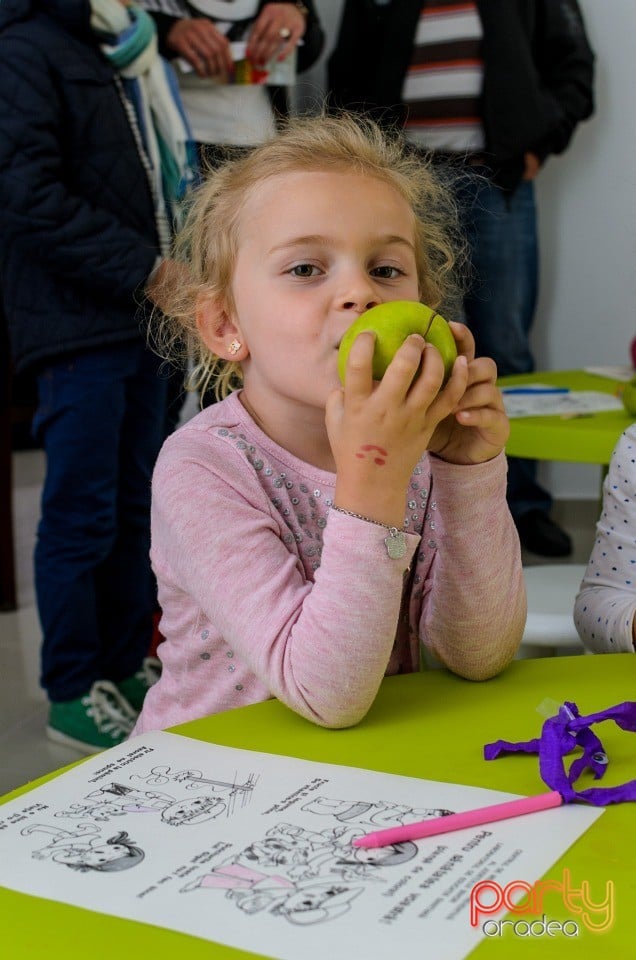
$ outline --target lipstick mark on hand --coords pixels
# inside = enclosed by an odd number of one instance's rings
[[[376,465],[381,466],[385,464],[389,453],[383,448],[376,445],[365,444],[360,447],[361,452],[357,452],[355,456],[360,459],[366,459],[366,454],[371,455],[372,451],[377,451],[380,456],[374,457],[373,461]]]

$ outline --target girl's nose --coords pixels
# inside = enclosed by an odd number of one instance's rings
[[[366,302],[357,300],[346,300],[342,305],[345,310],[358,309],[360,313],[366,312],[368,310],[372,307],[379,304],[379,299],[375,298],[376,299],[371,299]]]
[[[359,276],[351,279],[340,298],[340,304],[342,309],[349,311],[355,311],[362,313],[381,302],[381,300],[371,280],[368,276]]]

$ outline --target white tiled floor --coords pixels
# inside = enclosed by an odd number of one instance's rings
[[[0,794],[80,758],[80,754],[70,748],[49,742],[45,736],[47,709],[46,699],[38,684],[40,631],[35,609],[31,561],[39,509],[39,498],[45,459],[40,451],[14,453],[14,507],[19,610],[14,613],[0,613]],[[586,562],[592,546],[598,503],[585,501],[571,501],[556,504],[554,516],[572,535],[575,546],[572,562]],[[523,562],[542,562],[536,557],[528,555]]]

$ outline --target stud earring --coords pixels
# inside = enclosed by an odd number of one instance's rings
[[[238,353],[242,346],[241,342],[234,338],[229,345],[228,350],[231,355],[234,356]]]

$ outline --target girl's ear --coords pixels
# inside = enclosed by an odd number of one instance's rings
[[[238,326],[228,311],[225,302],[219,297],[200,297],[197,303],[196,312],[196,322],[199,333],[204,343],[216,356],[229,361],[240,361],[246,359],[249,352],[244,342],[242,334]]]

